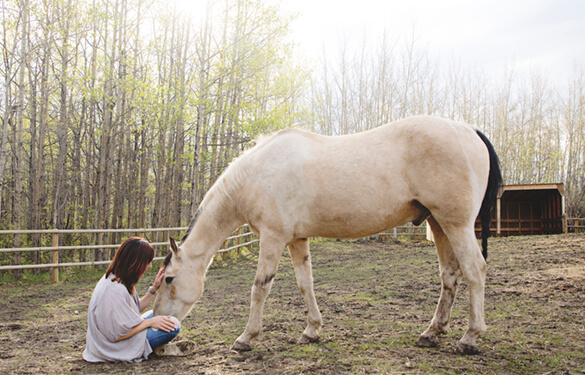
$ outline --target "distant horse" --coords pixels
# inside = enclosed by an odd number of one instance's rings
[[[484,316],[484,292],[486,272],[487,241],[491,214],[501,180],[497,156],[491,144],[482,133],[468,125],[438,118],[422,116],[409,118],[356,134],[333,137],[319,135],[297,129],[283,130],[260,142],[232,163],[207,193],[179,246],[172,240],[163,283],[154,306],[154,314],[174,315],[182,320],[202,294],[205,274],[221,244],[240,225],[247,223],[260,238],[258,266],[251,293],[250,316],[245,330],[232,347],[237,350],[251,350],[251,340],[261,332],[263,305],[272,285],[283,250],[288,245],[298,284],[308,309],[308,323],[298,343],[317,342],[322,325],[322,317],[314,295],[309,237],[357,238],[375,234],[408,222],[420,225],[426,218],[431,226],[438,252],[442,289],[437,308],[429,327],[417,340],[417,345],[424,347],[437,346],[439,333],[446,333],[458,282],[463,275],[468,283],[470,295],[470,314],[468,328],[458,345],[458,352],[469,354],[479,351],[475,340],[486,331]],[[483,234],[483,256],[475,236],[474,223],[479,213]]]

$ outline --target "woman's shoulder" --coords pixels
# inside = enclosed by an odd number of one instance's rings
[[[104,275],[97,284],[96,289],[106,292],[107,290],[107,294],[113,293],[124,296],[129,294],[125,285],[119,282],[114,280],[114,276],[115,275],[111,274],[107,277]]]

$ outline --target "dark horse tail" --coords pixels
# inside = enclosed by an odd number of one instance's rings
[[[503,182],[498,157],[491,143],[484,134],[479,131],[476,131],[488,149],[490,161],[490,168],[487,188],[482,203],[479,214],[482,228],[482,252],[484,259],[487,259],[487,254],[488,238],[490,235],[490,226],[492,218],[491,211],[496,202],[499,189]]]

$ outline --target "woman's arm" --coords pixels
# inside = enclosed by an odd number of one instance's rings
[[[162,330],[168,332],[176,328],[174,321],[168,316],[155,316],[155,317],[143,320],[142,322],[132,328],[130,332],[127,334],[118,338],[116,342],[130,338],[148,328],[154,328]]]
[[[154,294],[152,294],[149,292],[147,292],[140,300],[140,313],[144,312],[144,311],[150,304],[154,296]],[[151,286],[151,290],[153,289]]]
[[[140,300],[140,312],[142,313],[150,304],[154,296],[154,295],[160,286],[164,277],[164,271],[165,267],[161,267],[156,276],[153,285],[149,288],[153,293],[150,292],[150,291],[145,294]]]

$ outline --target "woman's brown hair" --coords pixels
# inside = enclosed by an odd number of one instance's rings
[[[105,274],[106,278],[112,273],[114,274],[114,280],[120,282],[125,286],[131,295],[135,286],[139,279],[144,273],[154,257],[154,248],[144,239],[137,237],[131,237],[126,240],[118,249],[112,262],[109,266]]]

